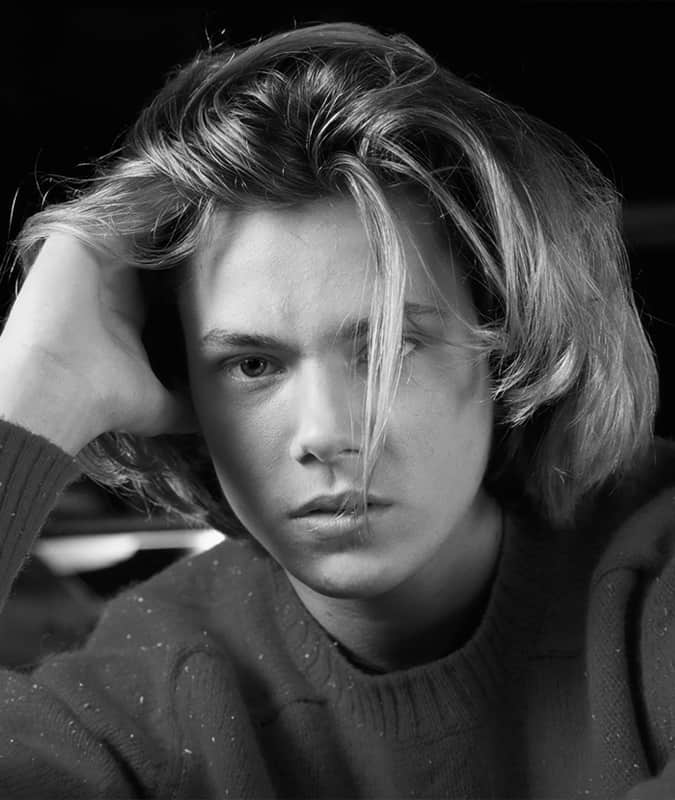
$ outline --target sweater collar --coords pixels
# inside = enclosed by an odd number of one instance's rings
[[[539,633],[545,611],[551,556],[552,541],[541,534],[538,526],[528,525],[523,518],[507,516],[499,560],[483,616],[472,635],[462,647],[437,660],[407,669],[375,674],[356,665],[305,608],[279,565],[269,560],[280,608],[279,624],[291,657],[319,695],[340,714],[350,716],[357,727],[369,727],[382,736],[403,739],[459,730],[478,725],[494,710],[502,686],[517,676]]]

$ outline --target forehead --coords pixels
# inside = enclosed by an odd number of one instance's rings
[[[195,256],[190,278],[181,295],[182,312],[193,334],[201,335],[216,325],[239,330],[266,327],[269,331],[313,335],[336,328],[346,317],[367,316],[371,301],[374,273],[368,238],[352,200],[339,198],[330,198],[287,209],[261,209],[245,213],[221,212],[213,221],[208,238]],[[462,291],[437,222],[428,209],[399,198],[395,207],[399,221],[397,228],[404,248],[406,267],[406,300],[438,306],[443,300],[454,305]],[[428,275],[439,288],[436,292]]]

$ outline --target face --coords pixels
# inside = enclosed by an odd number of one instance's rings
[[[414,314],[404,324],[404,373],[390,414],[384,446],[372,476],[369,493],[381,501],[369,510],[369,525],[334,530],[317,527],[310,517],[294,518],[293,511],[314,497],[361,489],[360,459],[366,366],[361,357],[367,345],[339,335],[355,320],[367,318],[373,282],[367,238],[351,200],[331,198],[290,210],[260,210],[245,214],[221,214],[195,260],[192,278],[182,291],[181,306],[193,403],[226,500],[248,531],[279,562],[295,583],[328,597],[371,598],[443,566],[455,548],[462,547],[487,498],[481,487],[491,443],[492,413],[487,365],[457,343],[468,340],[464,320],[476,321],[470,294],[426,210],[404,200],[398,202],[407,268],[406,303],[440,308],[443,313]],[[440,295],[431,286],[423,266],[434,275]]]

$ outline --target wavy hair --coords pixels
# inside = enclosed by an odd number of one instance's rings
[[[484,483],[508,507],[528,509],[559,527],[573,524],[585,502],[640,466],[651,447],[658,391],[655,360],[632,296],[626,255],[619,230],[620,199],[612,185],[573,142],[544,123],[492,97],[451,73],[407,36],[384,34],[359,24],[317,24],[274,35],[240,48],[212,47],[175,72],[140,115],[119,148],[99,162],[92,178],[73,187],[67,201],[44,208],[27,220],[15,242],[17,262],[28,271],[39,246],[52,231],[66,231],[99,250],[117,241],[118,256],[140,269],[150,313],[144,337],[154,369],[170,387],[186,382],[185,358],[175,292],[219,209],[284,208],[335,195],[353,198],[368,236],[377,270],[372,304],[363,450],[365,487],[381,448],[400,373],[405,264],[391,194],[399,189],[421,195],[440,221],[466,269],[478,315],[469,343],[477,357],[489,360],[496,429]],[[201,435],[163,435],[151,438],[109,431],[77,455],[85,474],[100,484],[168,509],[193,526],[210,525],[234,537],[244,531],[224,500]]]

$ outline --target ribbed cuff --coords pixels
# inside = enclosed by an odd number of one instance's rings
[[[68,484],[80,476],[81,471],[74,458],[50,441],[19,426],[0,419],[0,610],[4,605],[14,580],[24,560],[30,551],[47,517],[54,507],[59,496]]]

